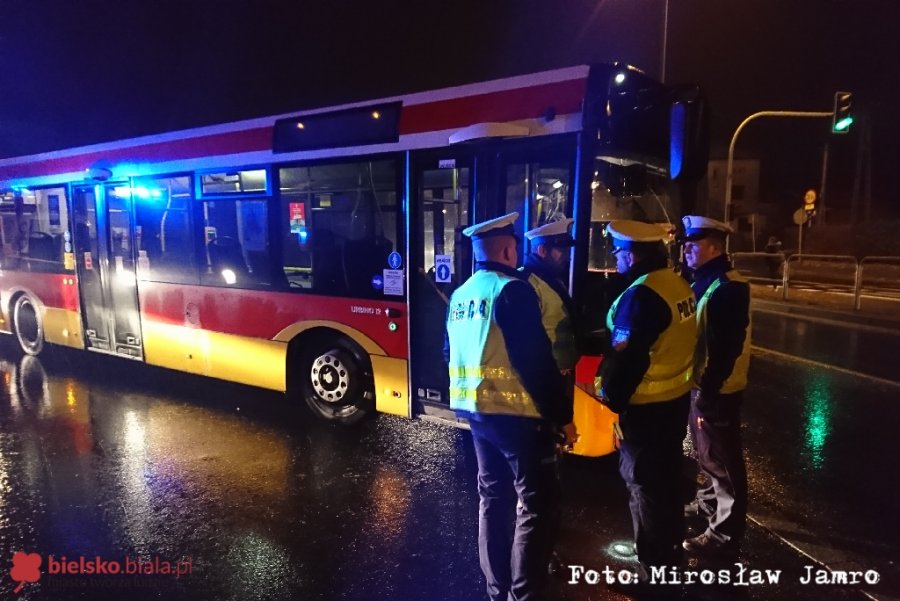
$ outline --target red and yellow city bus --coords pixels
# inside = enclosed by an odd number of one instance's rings
[[[15,337],[24,352],[36,355],[49,343],[108,354],[163,367],[286,392],[325,418],[349,424],[375,412],[450,420],[447,373],[442,357],[446,303],[451,291],[471,274],[473,258],[459,231],[469,223],[517,210],[519,232],[567,216],[575,219],[570,282],[587,356],[578,367],[579,381],[592,380],[611,282],[602,225],[617,217],[674,223],[699,172],[701,103],[695,90],[666,88],[627,65],[574,67],[414,94],[0,160],[0,330]],[[612,451],[611,415],[578,388],[577,418],[583,437],[575,452],[598,456]]]

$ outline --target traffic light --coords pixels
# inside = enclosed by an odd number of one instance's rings
[[[835,93],[832,133],[839,134],[845,134],[849,132],[850,125],[852,124],[854,119],[851,112],[852,108],[852,92],[839,92]]]

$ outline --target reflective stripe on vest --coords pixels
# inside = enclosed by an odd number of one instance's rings
[[[531,273],[527,279],[538,295],[541,310],[542,322],[552,345],[553,356],[560,370],[574,369],[578,359],[574,331],[570,317],[563,301],[559,294],[538,275]]]
[[[447,328],[450,345],[450,405],[452,409],[472,412],[540,417],[536,407],[511,365],[502,332],[496,322],[495,304],[504,286],[515,279],[504,274],[488,270],[476,271],[451,297],[448,314]]]
[[[737,271],[732,269],[712,282],[697,304],[697,316],[699,335],[699,339],[695,355],[694,370],[694,381],[698,386],[708,363],[707,340],[707,314],[706,307],[715,290],[723,283],[730,281],[747,283],[746,279]],[[748,323],[741,353],[735,361],[732,371],[726,379],[718,392],[725,394],[737,392],[746,388],[749,368],[752,324]]]
[[[692,387],[692,372],[697,333],[696,306],[693,292],[685,281],[670,269],[661,269],[637,278],[628,288],[644,285],[649,288],[665,301],[671,311],[671,322],[650,348],[650,365],[630,400],[630,404],[646,404],[672,400],[688,392]],[[624,292],[614,301],[607,315],[607,325],[611,334],[614,330],[614,315]]]

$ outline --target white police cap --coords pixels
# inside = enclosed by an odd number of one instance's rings
[[[513,212],[496,218],[472,225],[464,229],[462,233],[473,240],[496,236],[505,235],[516,237],[513,225],[519,216],[519,212]]]
[[[569,228],[573,222],[573,218],[564,218],[564,219],[548,223],[528,231],[524,234],[527,239],[536,243],[545,244],[550,244],[556,246],[570,246],[574,245],[574,240],[569,232]]]
[[[685,229],[684,240],[689,241],[696,241],[711,236],[719,237],[723,239],[733,232],[733,229],[727,224],[717,220],[701,216],[690,215],[683,217],[682,221]]]
[[[613,253],[623,250],[631,250],[635,245],[642,244],[650,245],[662,242],[667,238],[667,233],[661,225],[630,220],[612,220],[607,226],[607,233],[613,238]]]

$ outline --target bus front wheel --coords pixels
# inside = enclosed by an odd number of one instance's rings
[[[315,414],[328,420],[346,424],[357,423],[374,412],[373,403],[374,397],[373,382],[369,365],[362,352],[352,348],[350,344],[339,341],[333,343],[320,345],[306,353],[302,364],[302,390],[304,399]]]
[[[44,342],[44,333],[39,310],[28,295],[23,294],[16,299],[13,308],[13,323],[17,340],[22,350],[28,355],[37,356],[43,348]]]

